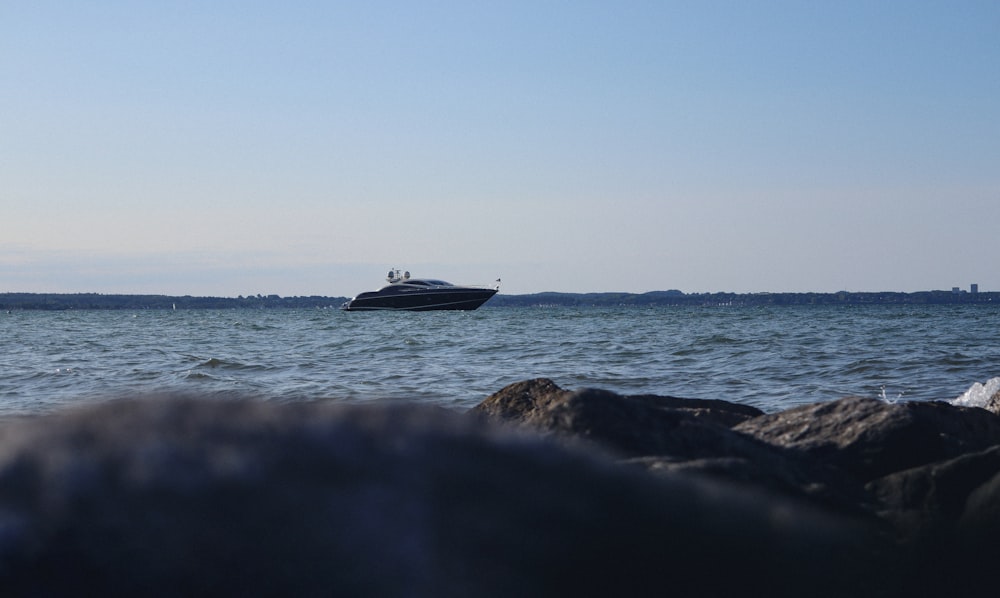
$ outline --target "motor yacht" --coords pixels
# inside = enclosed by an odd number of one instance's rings
[[[387,285],[375,291],[363,292],[343,304],[342,309],[346,311],[385,310],[404,310],[419,311],[442,310],[475,310],[499,291],[499,278],[494,287],[456,285],[439,279],[411,278],[410,273],[392,269],[387,276]]]

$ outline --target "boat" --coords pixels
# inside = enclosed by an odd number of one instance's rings
[[[386,278],[388,284],[378,290],[361,293],[344,303],[340,308],[346,311],[399,310],[421,311],[442,310],[475,310],[498,292],[500,280],[493,287],[456,285],[442,280],[423,278],[411,278],[410,273],[391,269]]]

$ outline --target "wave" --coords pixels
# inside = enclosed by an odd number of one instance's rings
[[[200,360],[196,367],[200,369],[242,370],[261,371],[269,370],[268,366],[246,363],[238,361],[212,357],[206,360]]]
[[[967,391],[958,397],[949,402],[954,405],[970,407],[985,407],[990,399],[998,392],[1000,392],[1000,377],[995,377],[984,383],[975,382]]]

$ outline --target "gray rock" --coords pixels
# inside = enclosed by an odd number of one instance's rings
[[[961,534],[971,538],[984,547],[990,547],[990,551],[981,551],[986,555],[990,555],[994,566],[999,555],[996,541],[1000,534],[1000,468],[994,465],[993,475],[970,493],[965,503],[965,508],[959,521],[959,529]]]
[[[816,501],[824,506],[858,514],[867,509],[867,496],[859,483],[801,457],[799,453],[787,451],[733,430],[728,425],[763,414],[755,408],[719,401],[699,401],[649,395],[627,396],[599,389],[563,390],[547,379],[536,379],[510,385],[484,401],[472,411],[501,422],[516,424],[565,439],[588,442],[630,463],[641,465],[657,473],[680,472],[718,478],[762,488],[788,496]]]
[[[895,473],[869,483],[868,487],[883,503],[882,515],[895,526],[899,553],[907,564],[906,574],[899,576],[899,595],[935,595],[988,596],[996,593],[993,583],[994,571],[1000,555],[997,539],[1000,535],[1000,445],[987,450]]]
[[[996,415],[1000,415],[1000,390],[991,396],[984,407],[988,411]]]
[[[872,399],[852,397],[831,402],[809,405],[759,417],[737,425],[734,429],[775,445],[807,454],[815,459],[839,468],[865,483],[892,473],[982,450],[1000,443],[1000,419],[983,409],[958,407],[942,402],[905,402],[892,404]]]
[[[545,412],[555,405],[563,403],[573,392],[562,389],[548,378],[538,378],[511,384],[490,396],[474,408],[473,412],[498,420],[518,423],[537,424],[539,419],[546,417]],[[624,402],[633,404],[637,410],[647,411],[668,409],[682,411],[703,420],[730,427],[749,419],[763,415],[762,411],[754,407],[715,399],[689,399],[648,394],[642,395],[620,395],[612,393]]]
[[[319,404],[272,405],[260,402],[164,398],[153,400],[109,402],[82,411],[17,422],[0,428],[0,593],[4,595],[476,596],[741,595],[794,596],[882,595],[892,581],[885,573],[884,545],[861,523],[759,492],[680,475],[655,477],[613,464],[599,455],[490,426],[463,415],[426,407],[337,407]]]
[[[489,419],[517,423],[529,422],[538,413],[542,412],[551,404],[564,398],[569,392],[562,389],[551,380],[546,378],[537,378],[510,384],[487,398],[470,411],[475,415],[481,415]]]
[[[974,506],[968,510],[971,496],[992,481],[1000,472],[1000,446],[994,446],[984,451],[962,455],[956,458],[897,472],[870,482],[867,487],[882,505],[883,515],[895,524],[905,542],[911,543],[916,541],[935,542],[954,533],[960,520],[990,520],[981,514],[992,512],[988,500],[973,500]]]
[[[498,421],[523,425],[538,431],[554,433],[564,437],[589,441],[617,454],[629,457],[664,455],[685,458],[731,456],[765,446],[743,435],[732,433],[724,421],[730,421],[734,413],[739,421],[761,414],[757,409],[723,402],[696,402],[652,395],[627,396],[600,389],[563,390],[548,379],[535,379],[511,385],[492,395],[474,408],[473,413]]]

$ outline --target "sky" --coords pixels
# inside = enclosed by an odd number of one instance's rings
[[[685,292],[917,291],[978,285],[981,291],[1000,291],[996,236],[1000,213],[1000,1],[621,1],[373,2],[220,0],[211,2],[1,0],[0,10],[0,292],[81,292],[225,296],[256,294],[348,296],[380,286],[389,267],[458,283],[489,284],[501,277],[501,293],[681,290]]]

